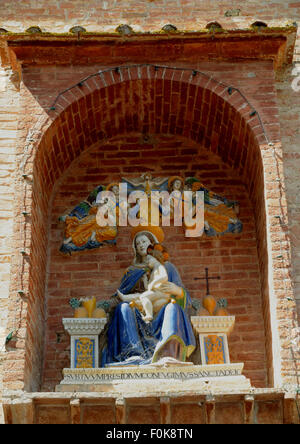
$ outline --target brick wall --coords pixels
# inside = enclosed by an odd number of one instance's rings
[[[257,20],[265,21],[271,25],[276,26],[280,23],[292,22],[300,16],[299,2],[280,0],[273,2],[255,0],[242,3],[238,0],[224,0],[216,2],[212,0],[163,0],[146,1],[126,0],[88,0],[83,7],[81,0],[68,1],[64,0],[50,0],[46,2],[41,1],[37,3],[33,0],[19,0],[17,10],[14,4],[7,0],[1,0],[2,14],[2,21],[1,26],[6,27],[15,32],[24,31],[30,26],[39,26],[44,30],[51,32],[67,32],[71,27],[79,24],[91,32],[106,30],[111,31],[121,24],[128,23],[137,31],[145,31],[158,30],[167,23],[172,23],[182,30],[192,30],[204,28],[208,22],[217,21],[224,27],[237,28],[248,27]]]
[[[6,359],[3,368],[3,384],[12,389],[18,389],[37,390],[39,386],[42,349],[44,317],[43,311],[44,307],[45,272],[46,250],[47,240],[45,235],[47,223],[47,196],[40,193],[42,179],[37,176],[32,180],[34,174],[27,178],[21,176],[24,172],[23,165],[27,159],[27,151],[34,137],[31,126],[31,116],[35,115],[37,119],[41,112],[35,105],[35,101],[30,99],[30,95],[21,83],[18,93],[20,119],[16,120],[18,135],[14,142],[15,155],[13,180],[14,186],[14,196],[12,206],[12,215],[13,221],[11,239],[13,246],[10,254],[11,268],[10,290],[6,318],[7,323],[6,332],[14,334],[11,340],[5,347],[6,351]],[[27,108],[27,113],[23,112]],[[24,293],[19,293],[20,289]]]
[[[10,271],[11,255],[13,248],[12,234],[13,230],[13,211],[14,189],[15,153],[15,142],[17,135],[18,101],[19,103],[18,91],[13,82],[12,72],[0,68],[0,179],[0,219],[1,223],[0,232],[0,279],[1,283],[0,294],[0,424],[2,420],[1,398],[2,390],[2,378],[3,374],[2,369],[5,349],[4,348],[5,339],[7,334],[6,326],[8,314],[9,293],[10,281]]]
[[[295,286],[295,294],[298,301],[298,319],[300,319],[300,266],[299,255],[300,241],[299,224],[300,220],[299,205],[299,191],[300,183],[298,179],[300,168],[300,158],[299,154],[300,138],[299,126],[300,116],[300,91],[296,92],[290,87],[295,78],[292,74],[293,69],[291,68],[281,76],[276,84],[277,90],[279,109],[279,114],[281,125],[282,142],[284,148],[284,152],[283,162],[286,181],[286,189],[288,202],[289,218],[289,225],[292,247],[293,281]]]

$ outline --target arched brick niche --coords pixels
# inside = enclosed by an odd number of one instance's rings
[[[74,161],[94,146],[100,147],[117,135],[121,137],[132,132],[144,135],[168,135],[182,137],[221,159],[224,165],[232,169],[246,188],[252,206],[255,220],[263,315],[266,335],[266,348],[269,385],[279,384],[291,367],[290,358],[282,353],[281,342],[286,334],[278,325],[278,305],[291,289],[289,273],[289,242],[282,231],[280,222],[286,217],[286,206],[284,193],[280,187],[278,179],[283,179],[279,158],[281,153],[280,145],[268,146],[258,115],[254,115],[246,99],[236,91],[209,77],[186,70],[145,66],[107,70],[62,94],[47,118],[42,117],[37,125],[38,139],[28,147],[22,172],[32,172],[33,182],[26,180],[19,184],[18,193],[19,206],[30,213],[30,217],[21,215],[16,218],[16,230],[19,234],[18,243],[20,249],[26,246],[30,253],[30,261],[23,259],[20,276],[20,258],[13,258],[11,293],[11,319],[16,312],[17,307],[25,339],[19,341],[16,372],[8,373],[16,359],[15,349],[11,349],[7,354],[4,382],[9,388],[11,379],[17,387],[35,390],[40,386],[42,362],[44,351],[46,266],[48,238],[48,211],[54,185],[62,178]],[[20,303],[15,295],[19,287],[27,297]],[[272,263],[283,249],[283,258],[277,268]],[[111,158],[106,158],[106,170],[113,167]],[[131,173],[129,164],[123,173]],[[146,168],[145,164],[139,166],[139,172]],[[265,229],[267,220],[271,230]],[[294,315],[292,306],[290,321]]]
[[[213,191],[224,194],[233,199],[239,200],[241,209],[240,216],[244,224],[243,232],[238,235],[227,235],[218,239],[205,236],[199,239],[185,238],[183,227],[165,227],[166,242],[172,261],[178,268],[186,286],[193,298],[201,298],[205,293],[205,283],[195,282],[194,277],[204,275],[204,267],[209,267],[210,273],[221,276],[221,281],[211,284],[212,292],[216,297],[227,297],[231,314],[236,315],[236,328],[230,339],[231,359],[236,362],[245,361],[245,373],[251,379],[254,386],[263,387],[267,385],[267,367],[265,347],[265,339],[254,211],[246,187],[235,170],[222,161],[220,157],[194,142],[179,136],[167,135],[152,135],[145,140],[142,134],[134,134],[119,136],[103,144],[97,145],[86,151],[76,159],[55,188],[52,202],[48,272],[48,281],[46,293],[47,307],[47,325],[42,390],[53,390],[62,378],[62,368],[69,366],[69,338],[67,334],[61,335],[58,344],[56,332],[63,332],[61,318],[73,316],[73,311],[68,303],[70,298],[96,295],[98,299],[109,298],[115,291],[124,271],[132,262],[133,254],[130,237],[130,228],[120,228],[116,247],[109,247],[65,257],[58,252],[62,241],[62,225],[57,221],[59,217],[87,196],[92,189],[101,183],[107,184],[125,177],[136,177],[147,170],[158,176],[180,175],[184,177],[196,175]]]

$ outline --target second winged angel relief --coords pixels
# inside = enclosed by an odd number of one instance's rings
[[[204,216],[204,233],[208,236],[217,236],[229,233],[240,233],[242,229],[242,224],[238,217],[238,203],[216,194],[208,189],[196,177],[183,178],[179,176],[164,178],[159,177],[153,178],[151,174],[147,173],[138,178],[130,179],[122,178],[121,183],[112,183],[106,186],[100,185],[93,190],[85,200],[81,202],[66,215],[59,217],[65,223],[64,238],[60,251],[65,254],[70,254],[88,249],[94,249],[106,245],[115,245],[118,233],[119,225],[124,226],[124,223],[119,223],[120,219],[125,220],[132,217],[139,218],[142,211],[140,200],[125,199],[120,193],[120,189],[126,190],[126,198],[134,192],[141,192],[150,199],[154,192],[168,192],[171,197],[167,206],[158,203],[159,219],[168,216],[170,221],[174,221],[178,208],[183,209],[185,191],[189,191],[192,198],[190,204],[196,208],[196,195],[198,191],[202,191]],[[103,204],[103,193],[108,191],[114,194],[113,202],[115,217],[115,223],[104,226],[98,223],[97,213]],[[151,206],[149,201],[148,212],[151,219]]]

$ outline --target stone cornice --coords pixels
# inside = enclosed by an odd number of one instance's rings
[[[259,31],[255,30],[221,30],[212,33],[207,31],[166,33],[135,33],[128,35],[122,35],[115,33],[96,33],[62,34],[40,33],[36,34],[20,33],[5,33],[0,35],[0,53],[3,65],[14,65],[16,61],[20,64],[85,64],[110,63],[113,59],[115,63],[142,62],[185,61],[208,60],[273,60],[276,71],[292,62],[297,29],[294,25],[281,28],[267,28]]]
[[[63,318],[62,320],[65,330],[71,335],[99,335],[103,329],[107,321],[107,318]]]
[[[224,333],[229,334],[233,329],[235,321],[235,316],[191,316],[191,322],[193,326],[197,333]]]

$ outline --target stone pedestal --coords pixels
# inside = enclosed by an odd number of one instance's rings
[[[191,322],[195,331],[199,334],[201,365],[230,364],[230,359],[228,345],[228,340],[227,336],[233,329],[235,321],[235,316],[191,316]]]
[[[63,318],[62,321],[66,331],[70,334],[71,342],[71,363],[70,365],[71,369],[78,369],[99,368],[99,336],[108,320],[105,318]]]
[[[194,365],[190,362],[181,362],[171,358],[164,358],[156,363],[143,366],[118,366],[103,368],[97,368],[99,363],[98,352],[98,336],[106,324],[106,319],[63,319],[64,326],[71,336],[71,368],[63,369],[63,380],[56,388],[56,392],[102,392],[113,395],[129,395],[138,394],[143,396],[162,392],[175,393],[179,391],[183,393],[218,393],[226,391],[247,390],[251,389],[250,381],[242,375],[244,363],[230,363],[228,349],[227,336],[233,328],[235,317],[196,317],[190,318],[194,328],[200,335],[202,365]]]
[[[184,363],[176,365],[165,365],[161,366],[156,365],[116,367],[112,368],[84,369],[64,369],[63,374],[64,378],[56,388],[56,392],[102,392],[114,394],[137,394],[142,395],[158,393],[165,391],[169,393],[178,393],[178,391],[185,393],[205,392],[214,393],[236,390],[249,390],[251,387],[250,381],[242,375],[243,363],[233,364],[201,365],[184,365]]]

